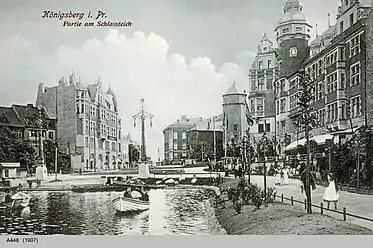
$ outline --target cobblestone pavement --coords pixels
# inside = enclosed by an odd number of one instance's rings
[[[366,217],[373,219],[373,195],[365,195],[359,194],[340,191],[339,194],[340,196],[338,206],[338,210],[342,211],[343,207],[346,207],[347,213],[353,214]],[[267,179],[267,187],[272,187],[276,188],[277,196],[283,194],[285,198],[290,198],[292,195],[295,200],[304,201],[305,195],[301,193],[300,186],[300,181],[297,179],[290,179],[290,184],[277,186],[274,183],[276,178],[270,175]],[[312,204],[319,206],[322,201],[323,196],[325,191],[325,187],[321,186],[317,186],[316,190],[312,191]],[[359,219],[353,217],[347,216],[347,221],[362,226],[366,227],[373,230],[373,222]],[[264,183],[263,176],[251,176],[251,182],[260,186],[263,187]],[[328,214],[328,215],[338,219],[343,219],[342,214],[330,212],[324,210],[324,214]],[[304,211],[304,204],[294,203],[294,207],[302,208]],[[320,213],[320,209],[316,208],[313,208],[313,212],[317,212]],[[332,202],[329,208],[334,209],[334,205]],[[284,200],[285,203],[290,203],[290,201]],[[277,198],[278,202],[281,198]]]

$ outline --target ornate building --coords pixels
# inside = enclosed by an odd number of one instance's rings
[[[72,168],[87,171],[114,170],[123,166],[122,147],[120,143],[121,136],[121,120],[119,113],[115,95],[110,88],[105,94],[99,78],[95,84],[83,86],[80,81],[75,78],[74,72],[70,77],[69,83],[63,77],[57,86],[50,87],[46,87],[41,83],[39,86],[36,103],[45,107],[50,115],[57,118],[57,140],[68,153],[82,156],[80,168]]]
[[[251,117],[257,121],[250,127],[250,135],[256,139],[260,138],[264,132],[274,135],[275,125],[275,111],[274,90],[273,86],[277,76],[276,56],[273,44],[269,39],[266,34],[264,34],[257,49],[257,54],[249,72],[249,88],[248,103]]]
[[[319,127],[311,131],[312,138],[319,144],[324,144],[326,140],[334,137],[335,142],[343,139],[351,132],[351,128],[356,128],[370,121],[366,114],[373,102],[368,102],[369,98],[366,97],[367,91],[371,87],[367,77],[367,67],[371,66],[368,58],[372,57],[367,47],[371,46],[366,32],[370,29],[372,23],[367,20],[371,14],[372,0],[358,1],[343,0],[339,6],[336,20],[337,24],[333,26],[329,23],[328,29],[320,35],[317,34],[315,39],[308,45],[310,25],[306,23],[304,16],[301,12],[302,7],[297,0],[288,0],[285,5],[283,17],[276,29],[278,36],[277,42],[279,43],[278,55],[280,76],[276,83],[276,106],[277,128],[279,135],[288,134],[293,142],[286,149],[295,148],[297,144],[304,144],[303,130],[299,130],[296,125],[299,112],[297,97],[299,93],[299,70],[304,70],[310,75],[313,86],[313,94],[312,105],[319,117]],[[288,24],[293,24],[288,33],[285,26],[283,18]],[[292,15],[287,14],[291,9]]]

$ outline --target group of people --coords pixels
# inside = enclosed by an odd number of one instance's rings
[[[124,192],[123,197],[127,198],[131,198],[140,200],[145,201],[149,201],[149,196],[148,189],[147,189],[144,187],[138,188],[140,187],[131,188],[133,187],[128,187],[126,191]]]
[[[290,168],[291,167],[287,166],[284,168],[276,168],[275,171],[276,180],[275,181],[275,185],[289,185],[289,177],[291,174]]]

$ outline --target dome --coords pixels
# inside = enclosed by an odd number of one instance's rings
[[[306,21],[305,15],[302,12],[302,6],[299,2],[298,0],[287,0],[287,1],[284,6],[283,11],[284,9],[284,13],[279,23],[283,23],[291,21]]]
[[[321,41],[321,40],[320,36],[318,36],[310,43],[310,47],[319,46],[322,44]]]
[[[323,33],[322,33],[321,37],[321,41],[323,39],[327,39],[331,37],[333,37],[333,36],[335,32],[335,26],[331,26]]]

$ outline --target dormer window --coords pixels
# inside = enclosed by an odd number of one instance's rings
[[[297,48],[295,47],[291,47],[293,48],[290,48],[289,54],[290,52],[290,57],[296,57],[297,55]]]

